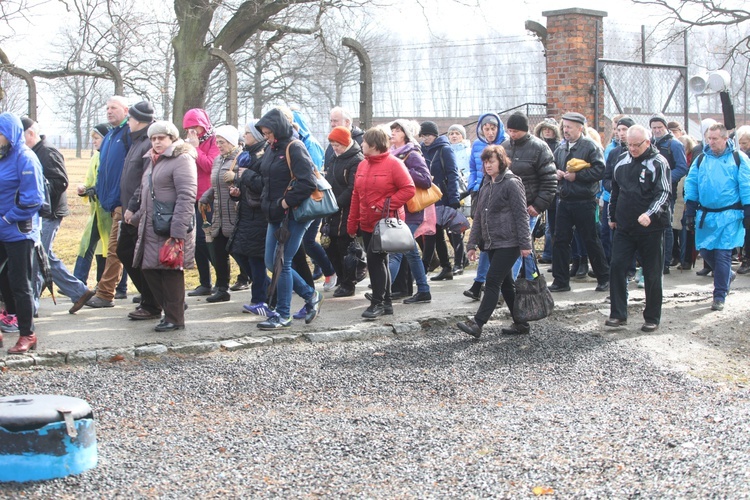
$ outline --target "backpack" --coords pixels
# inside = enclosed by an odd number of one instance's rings
[[[734,152],[733,150],[733,155],[737,168],[739,168],[741,164],[741,160],[738,152],[735,150]],[[699,168],[704,158],[705,154],[706,153],[702,153],[697,157],[696,164],[696,168]]]

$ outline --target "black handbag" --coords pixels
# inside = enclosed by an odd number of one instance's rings
[[[514,321],[518,323],[522,323],[544,319],[550,315],[554,308],[554,301],[552,295],[547,286],[544,276],[540,273],[536,261],[534,265],[536,272],[536,276],[533,280],[526,279],[525,258],[515,283],[515,300],[513,314]]]
[[[150,193],[153,206],[152,226],[156,235],[169,237],[171,234],[171,225],[175,204],[161,201],[155,199],[151,172],[148,177],[149,181]],[[188,229],[188,233],[193,231],[195,223],[195,218],[193,214],[190,220],[190,224]]]
[[[375,226],[371,243],[371,250],[375,253],[405,253],[414,249],[415,241],[411,232],[407,224],[398,217],[398,212],[394,217],[390,217],[390,196],[385,201],[383,209],[383,216]]]
[[[545,237],[546,231],[546,210],[538,217],[532,232],[532,238],[536,239]]]

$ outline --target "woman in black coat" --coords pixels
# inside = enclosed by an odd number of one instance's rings
[[[344,268],[344,259],[353,240],[347,233],[347,224],[357,168],[364,156],[358,143],[351,138],[351,131],[346,127],[340,126],[334,128],[329,135],[329,141],[334,153],[331,163],[326,165],[326,180],[331,184],[340,210],[327,218],[323,226],[322,233],[328,232],[330,243],[325,250],[334,268],[338,281],[338,286],[334,292],[333,297],[344,297],[354,295],[356,282],[355,276],[348,275]]]
[[[264,258],[265,254],[265,244],[268,222],[261,208],[261,196],[263,184],[260,172],[260,163],[267,144],[261,133],[255,127],[257,120],[251,120],[246,127],[244,135],[245,145],[236,162],[237,167],[232,173],[234,186],[229,190],[233,200],[237,201],[237,220],[234,227],[234,231],[228,243],[229,252],[239,265],[243,273],[251,278],[251,303],[243,306],[246,311],[263,316],[269,316],[270,310],[268,303],[267,289],[269,284]]]

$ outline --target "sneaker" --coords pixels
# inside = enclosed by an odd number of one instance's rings
[[[307,303],[307,313],[305,317],[305,323],[308,324],[312,322],[316,318],[320,311],[320,306],[323,300],[323,295],[319,291],[315,291],[309,303]]]
[[[14,314],[8,314],[7,312],[3,312],[3,314],[0,318],[0,330],[4,333],[18,333],[19,331],[17,316]]]
[[[328,292],[332,290],[336,287],[337,279],[337,277],[335,273],[333,275],[325,277],[325,279],[323,287],[323,291]]]
[[[431,296],[430,292],[417,292],[416,294],[408,298],[403,300],[403,304],[408,304],[427,303],[431,302]]]
[[[228,289],[231,291],[241,291],[249,289],[250,285],[247,281],[241,281],[239,280]]]
[[[711,310],[714,311],[722,311],[724,308],[724,301],[714,300],[711,306]]]
[[[278,314],[264,302],[260,302],[255,304],[243,305],[243,312],[252,314],[264,317],[269,317],[278,316]]]
[[[351,288],[346,287],[342,285],[342,286],[337,287],[333,294],[334,299],[335,298],[352,296],[355,294],[355,290]]]
[[[740,267],[738,268],[737,273],[740,274],[746,274],[750,272],[750,260],[743,260],[743,261]]]
[[[306,318],[307,315],[309,311],[309,309],[308,311],[309,305],[306,303],[299,311],[292,316],[293,319],[298,320]]]
[[[385,310],[383,304],[375,304],[370,306],[363,312],[361,316],[366,319],[375,319],[381,315],[385,314]]]
[[[114,298],[116,300],[122,300],[127,299],[127,292],[123,291],[116,291]]]
[[[285,328],[289,328],[293,321],[289,318],[282,318],[277,315],[272,317],[267,320],[257,324],[257,327],[262,330],[273,330]]]

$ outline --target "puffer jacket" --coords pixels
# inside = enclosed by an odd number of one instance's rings
[[[213,238],[221,234],[228,238],[232,235],[237,218],[236,201],[231,198],[229,192],[230,186],[223,179],[225,172],[234,169],[237,157],[242,150],[238,147],[226,155],[219,155],[215,158],[211,178],[211,187],[200,197],[200,203],[212,206],[213,214],[211,226],[203,230]]]
[[[491,144],[501,145],[505,139],[505,135],[504,126],[499,116],[494,113],[485,113],[478,118],[476,130],[477,139],[473,142],[469,165],[468,191],[478,191],[482,185],[482,180],[484,173],[483,163],[481,159],[481,154],[489,144],[481,129],[481,123],[484,118],[488,116],[492,116],[498,121],[498,132],[496,138]]]
[[[640,157],[634,158],[629,153],[621,156],[613,170],[611,198],[609,204],[609,221],[617,223],[617,230],[629,234],[642,234],[666,229],[670,227],[669,201],[671,188],[669,163],[652,145]],[[651,223],[645,227],[638,223],[638,218],[645,213],[651,218]]]
[[[260,172],[260,164],[267,143],[263,140],[250,146],[246,146],[237,159],[237,164],[241,169],[245,169],[234,184],[240,188],[240,195],[237,199],[237,219],[234,232],[228,244],[230,252],[252,257],[263,258],[265,253],[265,241],[267,230],[267,220],[261,209],[262,178]]]
[[[435,205],[440,205],[451,206],[455,208],[459,207],[459,194],[458,169],[455,152],[446,136],[438,136],[430,146],[426,146],[422,145],[425,160],[429,167],[433,182],[440,188],[443,194],[442,198]]]
[[[432,184],[431,174],[419,147],[416,143],[408,142],[405,145],[391,151],[392,155],[403,161],[412,179],[415,186],[422,189],[428,189]],[[410,212],[407,207],[405,221],[410,224],[422,224],[424,217],[423,211],[414,213]]]
[[[602,149],[592,140],[583,134],[571,148],[568,142],[558,147],[554,154],[555,161],[557,170],[566,171],[568,161],[572,159],[581,159],[590,164],[591,166],[578,171],[573,182],[561,178],[558,184],[558,193],[562,201],[594,201],[599,191],[599,182],[603,179],[605,167]]]
[[[40,241],[40,224],[38,213],[44,201],[44,185],[42,167],[38,158],[25,144],[23,127],[19,117],[8,112],[0,114],[0,132],[9,142],[9,149],[0,159],[0,241],[11,242],[26,240]]]
[[[540,214],[548,209],[555,197],[557,184],[556,169],[552,153],[544,141],[527,133],[526,135],[515,141],[509,138],[502,144],[511,162],[510,168],[512,172],[521,178],[524,186],[527,203],[531,206]]]
[[[372,232],[376,224],[383,216],[384,203],[387,197],[391,198],[389,215],[392,216],[397,213],[399,218],[404,219],[404,211],[403,207],[407,201],[413,197],[415,192],[414,182],[403,162],[386,151],[380,154],[367,157],[358,165],[347,225],[347,234],[356,234],[358,229],[368,232]]]
[[[739,151],[740,165],[736,164],[734,157],[735,146],[732,141],[728,141],[725,151],[720,155],[715,155],[708,145],[704,145],[703,156],[699,167],[697,163],[700,156],[696,157],[689,171],[684,183],[685,214],[695,217],[696,245],[697,249],[731,249],[743,246],[745,233],[743,220],[750,217],[750,158]],[[705,208],[716,210],[736,206],[742,207],[709,212]]]
[[[197,187],[197,173],[195,165],[197,154],[195,148],[182,140],[178,140],[159,156],[154,165],[150,150],[143,156],[150,159],[148,167],[144,172],[140,189],[141,208],[133,216],[132,223],[138,225],[138,237],[135,250],[133,265],[142,269],[172,269],[160,264],[159,251],[169,237],[157,235],[154,231],[152,221],[154,210],[153,201],[151,197],[151,182],[155,199],[167,203],[175,203],[170,234],[172,238],[184,240],[184,258],[183,269],[192,268],[194,264],[196,230],[188,231],[191,225],[195,226],[195,216],[194,203]]]
[[[57,219],[68,216],[70,213],[67,201],[67,196],[66,191],[69,184],[67,172],[63,156],[57,149],[46,141],[46,137],[42,135],[40,140],[32,149],[42,165],[43,173],[49,184],[50,207],[52,214],[49,218]]]
[[[293,127],[279,109],[272,109],[256,123],[256,128],[260,131],[262,127],[272,130],[274,135],[274,142],[268,145],[265,153],[262,158],[260,167],[263,183],[263,190],[261,198],[261,207],[269,222],[277,223],[282,221],[286,211],[281,204],[282,198],[290,208],[298,207],[304,200],[310,196],[317,186],[316,180],[313,173],[314,165],[307,150],[302,142],[293,140]],[[287,161],[287,148],[288,144],[291,167]],[[294,185],[290,187],[292,179],[291,171],[296,179]],[[293,217],[293,211],[290,211],[290,217]]]
[[[520,250],[531,250],[532,246],[525,192],[521,179],[510,171],[507,170],[493,181],[488,177],[478,195],[476,211],[469,238],[468,249],[479,248],[483,251],[494,249],[519,247]]]
[[[200,126],[204,128],[205,134],[199,138],[199,145],[196,152],[197,156],[196,162],[198,181],[198,186],[196,200],[197,202],[202,195],[210,186],[210,176],[212,171],[214,159],[219,155],[219,150],[216,144],[213,128],[207,113],[204,109],[198,108],[194,108],[187,111],[183,118],[183,128],[187,128],[196,126]]]
[[[330,235],[342,237],[347,235],[347,224],[358,166],[364,158],[360,146],[353,140],[352,145],[339,156],[334,156],[326,166],[326,179],[331,185],[339,208],[338,212],[328,217],[326,221],[329,225]]]

